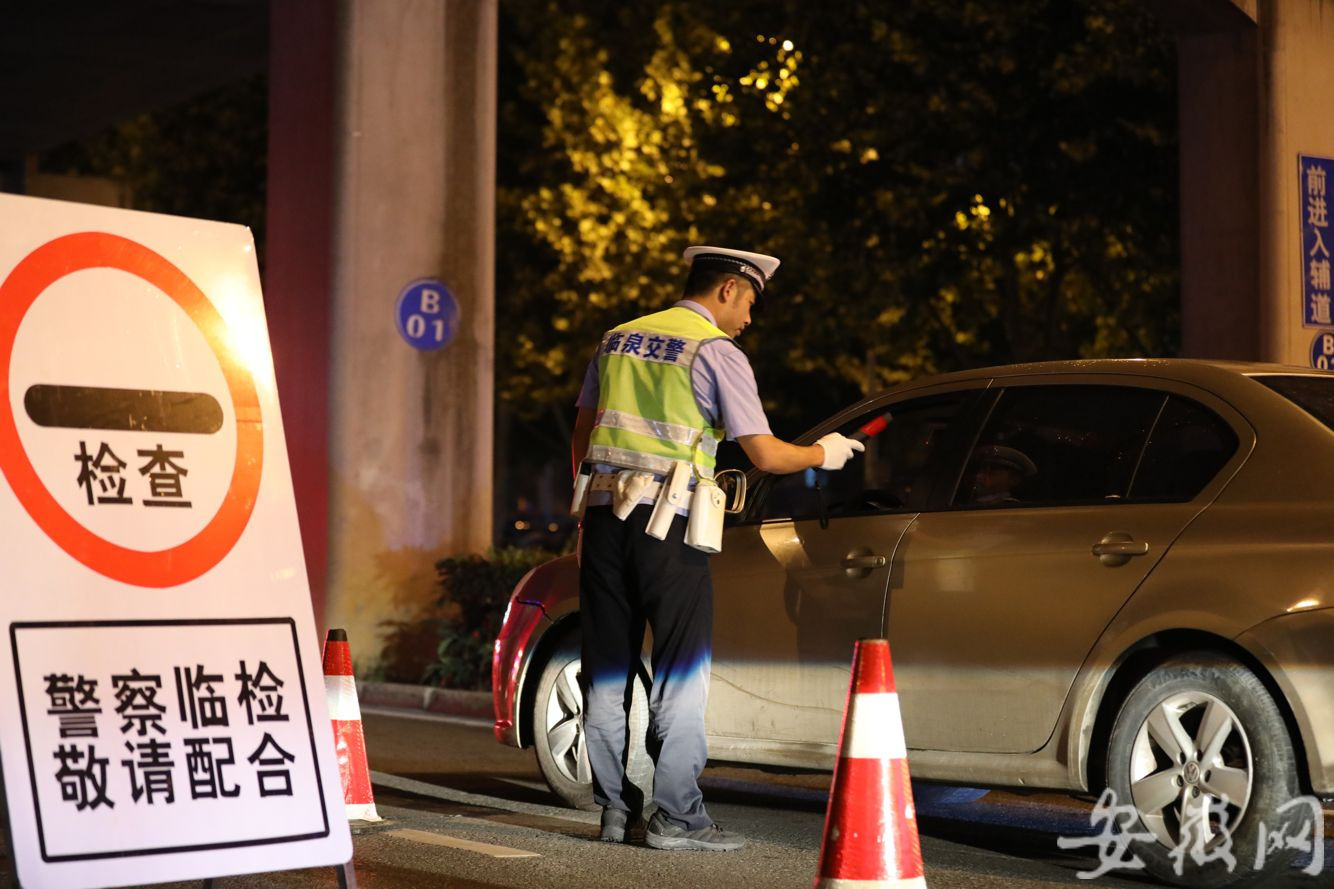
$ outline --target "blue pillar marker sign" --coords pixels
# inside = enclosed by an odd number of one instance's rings
[[[436,279],[420,279],[407,285],[399,295],[396,310],[396,321],[398,330],[403,339],[412,347],[424,351],[433,351],[442,348],[451,342],[457,330],[459,318],[459,306],[453,294],[446,285]]]
[[[1311,346],[1310,361],[1312,369],[1329,370],[1334,366],[1334,332],[1323,332],[1317,334],[1314,338]]]

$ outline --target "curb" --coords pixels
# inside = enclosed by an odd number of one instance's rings
[[[491,721],[494,717],[492,697],[489,692],[448,689],[399,683],[357,681],[357,692],[359,705],[393,709],[412,710]]]

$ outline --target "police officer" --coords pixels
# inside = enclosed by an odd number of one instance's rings
[[[653,639],[648,750],[655,763],[653,802],[658,806],[646,829],[646,843],[656,849],[728,851],[743,846],[745,839],[714,824],[705,808],[697,779],[708,757],[704,722],[711,657],[712,589],[706,552],[687,545],[687,511],[681,508],[662,541],[646,533],[653,506],[674,464],[686,463],[694,479],[712,479],[717,445],[724,437],[736,440],[756,467],[769,473],[789,473],[815,467],[837,470],[864,445],[833,432],[811,446],[797,446],[774,437],[762,408],[750,362],[733,341],[751,322],[751,309],[780,263],[774,256],[699,245],[684,252],[691,264],[682,299],[666,310],[636,319],[606,332],[584,378],[572,444],[577,476],[582,470],[587,489],[580,545],[580,597],[586,742],[593,775],[594,799],[602,806],[601,839],[620,843],[634,814],[625,776],[627,693],[635,675],[647,621]]]

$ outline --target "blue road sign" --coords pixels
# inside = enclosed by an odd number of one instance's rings
[[[1334,363],[1334,332],[1317,333],[1312,342],[1310,357],[1311,367],[1323,370],[1330,370]]]
[[[1331,251],[1334,247],[1334,238],[1330,229],[1327,184],[1327,177],[1334,168],[1334,159],[1299,155],[1302,285],[1304,326],[1334,326],[1334,318],[1331,314],[1331,294],[1334,290],[1334,277],[1331,273]]]
[[[399,333],[410,346],[423,351],[433,351],[442,348],[451,342],[457,330],[459,319],[459,306],[453,294],[446,285],[436,279],[420,279],[407,285],[399,295],[396,310],[396,320]]]

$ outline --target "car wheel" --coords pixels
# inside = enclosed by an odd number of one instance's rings
[[[1233,886],[1255,881],[1291,864],[1297,850],[1270,851],[1256,857],[1265,836],[1296,836],[1299,805],[1278,811],[1299,797],[1295,754],[1285,723],[1271,695],[1255,674],[1240,664],[1208,653],[1172,658],[1147,675],[1129,694],[1116,719],[1109,738],[1107,770],[1111,806],[1123,807],[1115,820],[1119,832],[1132,837],[1124,856],[1126,867],[1136,867],[1130,855],[1139,858],[1148,872],[1165,881],[1193,887]]]
[[[534,701],[532,720],[537,761],[544,778],[554,793],[572,808],[592,810],[599,808],[593,799],[592,777],[583,722],[583,694],[580,682],[580,647],[577,635],[564,641],[548,659],[540,676]],[[642,809],[645,801],[651,798],[653,767],[645,742],[648,723],[647,676],[642,670],[635,682],[627,726],[628,736],[631,740],[627,768],[632,787],[627,799],[633,808]]]

